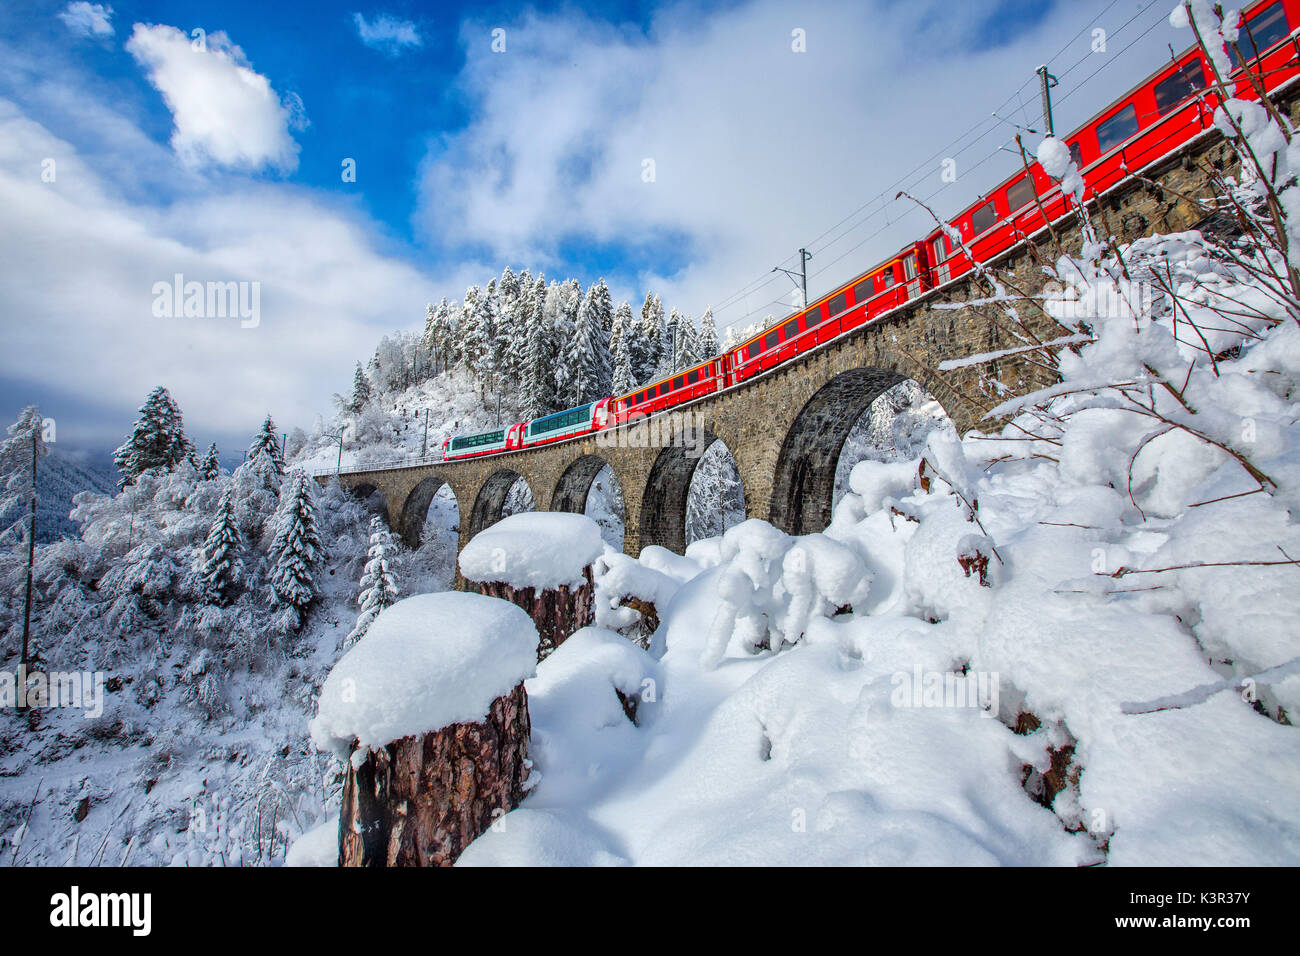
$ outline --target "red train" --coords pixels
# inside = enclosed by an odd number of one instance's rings
[[[500,453],[580,435],[665,410],[747,380],[967,274],[976,262],[989,262],[1071,212],[1073,202],[1035,161],[1003,182],[948,222],[962,238],[956,245],[941,228],[808,305],[806,309],[716,357],[628,393],[482,435],[454,437],[443,444],[445,459]],[[1088,201],[1213,128],[1212,117],[1220,97],[1213,91],[1197,96],[1212,85],[1213,75],[1199,49],[1192,46],[1073,132],[1062,136],[1082,174]],[[1235,98],[1258,100],[1250,74],[1270,93],[1290,84],[1300,75],[1300,0],[1258,0],[1244,9],[1238,45],[1251,62],[1249,74],[1233,53],[1234,71],[1223,80]]]

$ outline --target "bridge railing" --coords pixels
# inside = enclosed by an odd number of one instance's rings
[[[442,464],[444,460],[441,453],[436,454],[412,457],[397,457],[347,465],[342,467],[328,466],[318,466],[306,468],[306,474],[311,477],[318,477],[336,474],[352,474],[423,466],[435,464]]]

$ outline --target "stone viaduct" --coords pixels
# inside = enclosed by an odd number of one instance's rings
[[[877,396],[903,379],[915,379],[941,403],[962,434],[978,426],[990,431],[997,423],[981,422],[987,411],[1006,397],[982,394],[981,375],[1000,381],[1011,393],[1024,393],[1050,382],[1043,368],[1015,357],[940,372],[939,363],[1021,345],[1002,329],[1005,320],[993,305],[951,306],[982,297],[966,275],[765,374],[632,426],[482,459],[345,470],[339,480],[357,494],[382,493],[390,525],[410,545],[417,544],[433,496],[445,482],[455,495],[460,513],[459,547],[500,518],[508,489],[521,477],[528,483],[537,510],[582,512],[594,476],[608,463],[617,478],[625,505],[625,552],[635,556],[649,544],[684,552],[687,495],[697,456],[713,439],[721,439],[734,457],[743,486],[747,514],[796,534],[822,529],[830,520],[835,471],[841,448],[855,422]],[[1208,165],[1231,171],[1236,165],[1235,152],[1217,133],[1194,141],[1185,151],[1143,172],[1159,186],[1132,177],[1099,199],[1096,213],[1113,235],[1126,240],[1191,228],[1205,217],[1188,198],[1209,194]],[[994,265],[1026,294],[1039,293],[1043,284],[1040,250],[1027,241],[1005,253]],[[684,437],[703,440],[692,447],[644,440],[667,415],[687,412],[698,432]],[[1078,234],[1064,222],[1057,235]],[[1056,334],[1043,327],[1044,339]]]

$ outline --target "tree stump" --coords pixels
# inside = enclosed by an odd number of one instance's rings
[[[526,691],[522,682],[509,693],[494,700],[483,722],[454,724],[428,734],[404,737],[368,754],[357,768],[350,759],[344,784],[340,822],[340,867],[450,866],[475,838],[522,801],[527,776],[530,723]]]
[[[532,619],[539,633],[538,656],[540,662],[574,632],[592,623],[594,619],[594,586],[591,566],[587,566],[583,571],[584,583],[575,589],[566,585],[540,590],[534,587],[516,588],[501,581],[470,582],[478,593],[507,600],[524,610]]]

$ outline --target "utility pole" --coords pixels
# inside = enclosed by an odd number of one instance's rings
[[[37,477],[38,433],[36,428],[39,423],[34,423],[32,434],[32,482],[29,535],[29,550],[26,586],[25,611],[20,663],[22,668],[22,681],[26,681],[26,667],[29,655],[29,641],[33,586],[33,575],[37,502]]]
[[[807,262],[814,256],[804,248],[799,248],[800,262],[800,270],[798,274],[799,286],[801,290],[803,307],[805,308],[808,300],[807,291]],[[772,269],[773,272],[779,271],[788,275],[793,281],[797,276],[792,270],[788,270],[778,266]]]
[[[1037,68],[1036,74],[1040,76],[1042,108],[1047,137],[1055,137],[1050,90],[1058,85],[1058,79],[1048,71],[1048,67],[1044,64]]]
[[[341,475],[341,455],[342,455],[345,426],[341,425],[337,436],[332,436],[337,438],[339,445],[338,460],[336,466],[336,476]]]
[[[428,423],[429,421],[429,409],[426,408],[424,428],[424,434],[422,448],[421,458],[425,457],[427,453]]]

